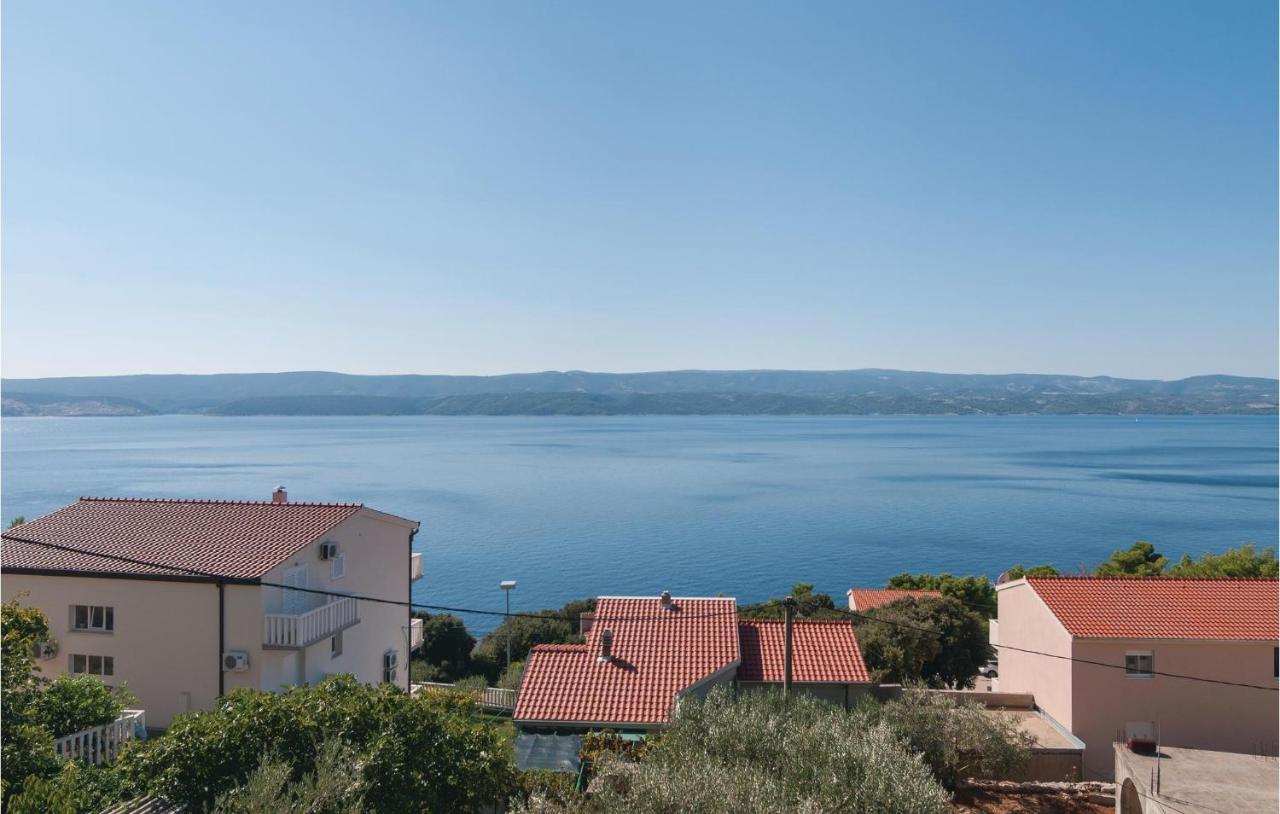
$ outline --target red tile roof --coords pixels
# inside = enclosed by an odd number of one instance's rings
[[[1277,620],[1280,609],[1280,584],[1274,579],[1191,579],[1163,577],[1141,578],[1031,577],[1026,580],[1072,636],[1101,638],[1275,640],[1280,632]]]
[[[518,721],[568,722],[614,724],[659,724],[667,722],[677,695],[695,683],[739,662],[736,602],[730,598],[700,599],[674,598],[674,610],[663,610],[658,598],[603,597],[598,600],[585,645],[540,645],[532,648],[524,673],[514,717]],[[601,634],[606,628],[613,632],[612,661],[598,662]]]
[[[941,597],[940,591],[926,590],[870,589],[851,589],[848,593],[850,600],[850,610],[865,611],[905,598]]]
[[[5,532],[0,550],[0,572],[41,571],[99,573],[127,575],[194,577],[188,572],[162,567],[129,563],[94,555],[106,554],[152,563],[172,564],[230,579],[255,579],[360,510],[361,504],[282,503],[147,499],[81,498],[78,502]],[[42,542],[77,549],[69,552],[36,544]]]
[[[867,683],[870,678],[851,623],[847,621],[798,621],[793,624],[793,681],[800,683]],[[738,626],[743,661],[737,672],[737,679],[745,681],[782,682],[784,670],[784,622],[776,620],[741,620]]]

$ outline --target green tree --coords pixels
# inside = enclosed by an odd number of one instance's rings
[[[952,597],[945,597],[905,598],[871,610],[853,620],[865,661],[877,680],[888,683],[904,683],[920,681],[934,687],[971,687],[978,667],[991,656],[984,619]]]
[[[1197,560],[1185,555],[1168,569],[1169,575],[1179,577],[1232,577],[1277,578],[1280,574],[1280,565],[1274,548],[1267,548],[1259,551],[1256,544],[1251,543],[1216,554],[1205,552]]]
[[[108,688],[97,676],[81,675],[62,675],[51,682],[32,700],[29,712],[32,721],[48,730],[55,739],[77,732],[109,723],[117,719],[127,703],[135,701],[125,688]]]
[[[363,806],[364,782],[358,770],[358,757],[352,748],[339,740],[328,740],[318,746],[314,770],[298,778],[293,766],[277,758],[265,756],[244,785],[219,796],[212,814],[361,814]]]
[[[423,642],[413,660],[424,662],[432,667],[429,678],[415,676],[415,680],[426,680],[451,682],[471,673],[471,657],[476,641],[467,630],[462,619],[448,614],[433,614],[419,612],[413,615],[423,620]]]
[[[178,718],[164,736],[126,749],[118,764],[129,780],[195,811],[214,803],[219,796],[247,783],[265,754],[292,767],[294,780],[314,772],[320,743],[329,737],[341,741],[357,753],[367,812],[471,812],[505,796],[513,783],[508,746],[498,729],[485,723],[475,702],[455,693],[411,696],[390,685],[364,686],[345,674],[314,685],[290,688],[279,694],[238,688],[223,698],[216,709]]]
[[[893,589],[914,590],[933,590],[954,598],[978,612],[986,619],[996,617],[997,605],[995,588],[987,577],[957,576],[945,572],[938,574],[899,574],[889,580],[886,587]]]
[[[21,790],[29,776],[50,776],[57,770],[52,735],[32,720],[31,709],[47,681],[37,669],[34,653],[37,642],[52,641],[46,617],[39,609],[21,606],[16,599],[0,606],[0,759],[3,763],[3,777],[0,781],[0,792],[4,799]]]
[[[837,610],[835,603],[829,594],[814,592],[814,585],[807,583],[798,583],[792,587],[790,594],[797,602],[796,614],[798,618],[817,619],[847,619],[847,614]],[[739,610],[739,617],[750,619],[785,619],[785,610],[782,598],[774,597],[765,602],[742,606]]]
[[[17,515],[11,522],[7,528],[12,529],[25,523],[25,517],[21,515]]]
[[[1139,540],[1128,549],[1114,551],[1110,558],[1099,565],[1095,570],[1095,576],[1159,576],[1163,574],[1167,565],[1167,558],[1155,551],[1153,544]]]
[[[518,690],[522,680],[525,665],[525,661],[516,661],[511,664],[498,679],[496,686],[503,689],[507,689]]]
[[[1026,577],[1045,577],[1058,576],[1060,573],[1055,566],[1048,564],[1044,564],[1028,567],[1018,564],[1004,572],[1008,580],[1020,579]]]
[[[512,663],[526,660],[530,649],[537,644],[571,643],[584,641],[578,631],[581,614],[594,612],[595,599],[572,600],[560,609],[543,610],[532,614],[514,615],[506,618],[490,633],[482,639],[473,653],[473,672],[485,674],[490,681],[496,681],[506,666],[507,640],[510,635]]]
[[[867,727],[885,723],[906,741],[912,751],[921,755],[939,782],[948,789],[955,789],[961,779],[1007,779],[1027,764],[1034,739],[1022,732],[1013,717],[989,714],[982,704],[959,701],[937,693],[908,688],[901,699],[881,704],[868,697],[854,712],[854,717]]]
[[[945,814],[951,811],[947,796],[921,758],[908,752],[902,739],[886,724],[865,725],[843,709],[802,695],[786,699],[777,691],[742,693],[736,700],[725,688],[718,688],[703,702],[690,701],[679,705],[669,730],[645,749],[637,761],[622,754],[601,758],[590,798],[558,802],[536,794],[513,809],[524,814],[559,812],[602,812],[636,814],[679,811],[683,814],[792,814],[796,812],[894,812],[898,814]]]
[[[54,771],[29,777],[21,792],[9,798],[5,811],[9,814],[83,814],[87,812],[99,812],[133,795],[133,791],[125,785],[119,773],[110,767],[97,767],[74,761],[62,761]]]

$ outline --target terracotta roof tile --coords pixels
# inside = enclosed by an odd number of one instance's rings
[[[793,681],[803,683],[865,683],[871,680],[851,623],[844,621],[819,621],[797,620],[793,626]],[[738,623],[742,660],[736,676],[742,681],[782,682],[784,675],[784,622],[776,620],[743,620]]]
[[[872,589],[855,589],[848,591],[850,599],[850,610],[865,611],[905,598],[941,597],[940,591],[926,590]]]
[[[1275,640],[1279,634],[1277,620],[1280,610],[1280,584],[1274,579],[1234,579],[1031,577],[1026,580],[1070,633],[1075,637],[1178,639]]]
[[[0,571],[44,570],[153,576],[193,576],[180,570],[122,562],[94,555],[105,554],[150,562],[172,564],[230,579],[252,579],[260,576],[361,509],[361,504],[288,503],[112,498],[81,498],[78,502],[5,532],[0,550]],[[74,552],[49,548],[25,540],[48,543],[78,549]]]
[[[532,649],[524,673],[514,717],[518,721],[552,721],[619,724],[658,724],[667,722],[676,696],[691,685],[740,661],[735,600],[674,598],[674,610],[663,610],[658,598],[603,597],[598,600],[585,645],[539,645]],[[598,660],[601,634],[606,628],[613,632],[612,659],[606,663]]]

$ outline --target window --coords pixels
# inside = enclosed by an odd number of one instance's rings
[[[114,676],[114,658],[109,656],[74,654],[70,656],[71,666],[71,672],[75,674],[84,674],[102,676]]]
[[[1153,676],[1154,662],[1153,652],[1149,651],[1128,651],[1125,658],[1125,668],[1126,676],[1132,678],[1149,678]]]
[[[345,554],[338,554],[331,559],[331,579],[336,580],[342,578],[345,574]]]
[[[114,630],[114,608],[109,606],[75,605],[72,608],[72,629],[78,631],[110,632]]]
[[[331,647],[331,658],[335,658],[341,655],[343,647],[342,633],[340,630],[338,633],[331,637],[330,643]]]
[[[1280,647],[1273,648],[1273,677],[1280,680]]]

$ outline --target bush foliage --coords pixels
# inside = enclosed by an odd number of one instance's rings
[[[870,610],[854,619],[858,641],[868,666],[877,680],[886,683],[923,683],[935,687],[971,687],[978,667],[991,657],[985,620],[954,598],[945,597],[905,598]]]
[[[336,676],[313,686],[295,687],[278,694],[239,689],[224,697],[216,709],[179,718],[164,736],[127,750],[119,763],[126,776],[155,793],[199,811],[221,795],[247,783],[266,755],[289,766],[294,781],[314,772],[321,742],[336,739],[357,753],[366,811],[374,812],[469,812],[506,796],[513,782],[508,747],[498,730],[485,724],[475,704],[459,694],[424,694],[413,698],[391,685],[360,685],[351,676]]]

